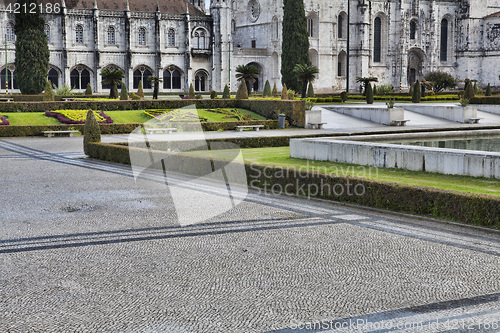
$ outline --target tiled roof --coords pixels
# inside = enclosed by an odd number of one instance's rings
[[[204,16],[204,13],[186,0],[128,0],[130,11],[135,12],[156,12],[158,7],[161,13],[176,14],[185,14],[188,6],[190,15],[200,16]],[[97,7],[101,10],[126,11],[127,6],[127,0],[97,0]],[[94,9],[94,0],[65,0],[66,7],[69,9]],[[50,3],[54,4],[57,3],[61,4],[63,0],[39,0],[39,3]],[[15,0],[0,0],[0,3],[6,4],[15,2]]]

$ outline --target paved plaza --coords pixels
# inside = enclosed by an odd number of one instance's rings
[[[0,332],[318,332],[500,332],[500,233],[325,202],[262,194],[251,190],[246,200],[230,211],[199,224],[184,226],[177,225],[175,208],[165,191],[165,182],[153,174],[149,178],[134,181],[130,167],[86,158],[82,150],[82,137],[0,139],[1,190],[0,247]],[[119,136],[108,136],[103,141],[116,141]]]

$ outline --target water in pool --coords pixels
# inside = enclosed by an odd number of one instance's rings
[[[439,148],[472,150],[494,152],[500,152],[500,136],[494,136],[490,137],[482,137],[463,139],[452,138],[430,139],[423,139],[416,141],[404,141],[392,142],[390,143],[404,145],[421,146]]]

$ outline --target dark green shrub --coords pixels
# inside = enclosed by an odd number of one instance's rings
[[[435,92],[439,92],[443,90],[444,89],[452,89],[456,87],[458,82],[456,78],[445,72],[439,71],[433,71],[425,75],[425,80],[433,83],[433,87],[432,88]]]
[[[45,96],[44,101],[54,101],[55,95],[54,97],[54,93],[52,89],[52,85],[51,81],[47,81],[44,94]]]
[[[283,84],[283,88],[281,94],[281,99],[283,100],[287,100],[288,98],[288,92],[286,84],[287,83]]]
[[[192,83],[190,84],[189,93],[189,99],[195,99],[195,93],[194,88]]]
[[[120,100],[128,100],[128,96],[129,96],[128,94],[127,87],[125,83],[124,83],[121,85]]]
[[[120,96],[118,92],[117,84],[115,82],[112,87],[112,93],[111,93],[113,97],[110,96],[110,98],[115,99],[113,98],[118,98]]]
[[[307,97],[311,98],[315,96],[314,90],[312,82],[310,83],[309,84],[307,93]]]
[[[210,92],[210,99],[214,99],[217,98],[217,92],[213,90]]]
[[[421,101],[421,86],[419,80],[417,80],[414,85],[413,88],[412,103],[420,103]]]
[[[346,91],[342,91],[344,92],[341,92],[340,96],[343,104],[344,103],[348,100],[348,95]]]
[[[248,92],[245,80],[241,80],[241,82],[239,86],[236,94],[236,98],[237,100],[248,99]]]
[[[90,81],[87,85],[85,92],[86,97],[87,96],[89,96],[93,95],[92,87],[91,86]]]
[[[263,93],[263,97],[270,97],[272,93],[271,90],[270,84],[268,80],[266,80],[264,89]]]
[[[491,86],[490,83],[488,83],[485,94],[485,96],[491,96],[492,94],[491,90]]]
[[[101,132],[93,111],[88,111],[84,129],[84,150],[85,154],[88,154],[88,144],[92,142],[92,143],[101,142]]]
[[[129,93],[130,98],[133,100],[141,100],[141,97],[138,95],[132,92],[133,93]]]
[[[373,88],[373,94],[374,96],[378,95],[377,91],[377,87],[374,83]]]
[[[230,91],[228,85],[226,84],[224,88],[222,99],[229,99],[231,98],[230,93]]]
[[[276,97],[277,93],[277,90],[276,83],[274,83],[272,91],[272,96]]]
[[[140,80],[139,83],[138,90],[136,94],[142,99],[143,97],[144,99],[144,94],[142,80]]]
[[[366,88],[366,103],[369,104],[373,104],[374,100],[374,97],[372,87],[370,83],[369,82]]]
[[[475,97],[475,94],[473,84],[470,82],[471,83],[467,84],[463,98],[470,100],[471,99]]]

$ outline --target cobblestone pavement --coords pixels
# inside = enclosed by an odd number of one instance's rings
[[[0,139],[1,205],[0,238],[0,332],[378,332],[500,332],[500,238],[499,233],[328,203],[251,192],[246,201],[231,211],[198,225],[177,226],[174,205],[166,198],[164,184],[154,176],[134,183],[130,167],[83,158],[81,138]]]

